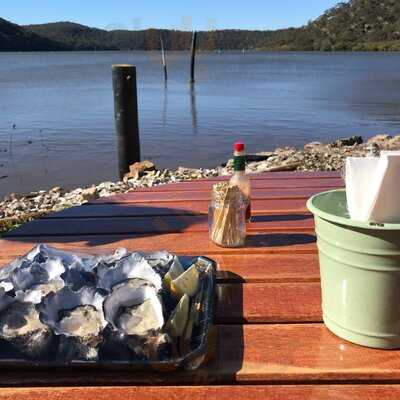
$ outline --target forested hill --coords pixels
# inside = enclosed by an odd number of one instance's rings
[[[23,28],[18,25],[9,22],[1,18],[0,19],[0,50],[7,51],[29,51],[52,50],[60,50],[66,47],[62,44],[54,42],[45,37],[42,37]]]
[[[318,50],[327,51],[350,50],[400,50],[400,0],[351,0],[326,11],[321,17],[300,28],[291,28],[273,31],[222,30],[199,32],[198,41],[199,50]],[[20,27],[0,19],[0,50],[159,50],[162,35],[167,50],[185,50],[189,48],[191,33],[184,31],[151,29],[139,31],[120,30],[108,31],[89,27],[69,22],[61,22]]]
[[[190,47],[191,37],[191,32],[186,31],[151,29],[136,31],[122,30],[106,31],[68,22],[49,23],[51,24],[25,26],[26,29],[39,35],[58,42],[78,50],[156,50],[160,49],[160,37],[162,36],[166,50],[186,50]],[[198,32],[198,48],[202,50],[229,50],[258,49],[262,48],[269,39],[277,34],[277,32],[267,31],[225,30],[215,30],[217,31]]]
[[[340,3],[332,9],[327,11],[319,18],[307,26],[303,31],[305,45],[310,46],[314,49],[321,50],[400,50],[400,0],[352,0],[345,3]]]

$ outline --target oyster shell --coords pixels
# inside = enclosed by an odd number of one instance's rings
[[[0,313],[0,337],[13,345],[19,352],[32,359],[40,358],[47,353],[52,343],[53,335],[49,327],[42,323],[39,317],[39,313],[34,305],[30,303],[14,302]]]
[[[45,296],[52,292],[56,292],[61,289],[65,286],[64,280],[58,277],[48,283],[44,283],[32,286],[30,289],[24,290],[19,290],[15,292],[15,299],[21,302],[28,303],[39,304]]]
[[[4,310],[11,304],[15,301],[14,297],[11,296],[7,294],[5,289],[3,288],[5,287],[0,287],[0,312]]]
[[[151,296],[151,297],[138,306],[126,307],[122,312],[117,321],[118,329],[128,335],[145,336],[150,331],[160,329],[164,322],[161,304],[157,296]]]
[[[139,278],[143,280],[147,280],[149,282],[158,290],[160,290],[162,285],[161,278],[153,269],[147,260],[139,253],[133,253],[119,260],[112,266],[106,263],[101,263],[96,267],[97,277],[98,278],[97,285],[100,288],[110,291],[115,285],[133,278]]]
[[[60,258],[64,264],[73,266],[75,264],[82,266],[88,271],[92,270],[97,263],[101,261],[110,262],[114,262],[119,259],[128,254],[127,250],[123,248],[118,248],[113,254],[99,255],[78,254],[67,251],[60,250],[45,244],[41,244],[33,248],[26,256],[27,260],[41,262],[49,258]]]
[[[109,263],[107,264],[113,263],[129,255],[129,253],[127,249],[120,247],[122,248],[117,248],[113,254],[101,255],[94,256],[92,264],[93,267],[100,263]]]
[[[172,341],[169,335],[165,333],[158,333],[160,334],[149,336],[144,337],[136,336],[131,336],[127,338],[127,345],[129,349],[134,355],[136,359],[140,359],[146,361],[157,361],[171,358],[172,352]]]
[[[0,288],[6,292],[9,292],[13,290],[14,288],[12,282],[8,281],[9,280],[5,280],[0,282]]]
[[[176,257],[168,252],[166,251],[159,251],[151,253],[143,254],[143,256],[148,262],[153,269],[163,277],[168,271],[170,267],[171,264]]]
[[[45,244],[40,244],[31,250],[26,256],[26,260],[31,261],[35,261],[40,263],[44,262],[48,259],[60,259],[64,265],[68,265],[73,263],[77,259],[81,260],[85,262],[90,262],[93,258],[93,256],[83,254],[79,255],[66,251],[60,250]]]
[[[92,287],[96,287],[96,272],[95,268],[98,264],[105,263],[113,263],[127,254],[127,250],[122,248],[116,250],[113,255],[90,256],[72,256],[71,262],[66,265],[66,269],[62,277],[66,283],[66,286],[70,287],[73,291],[78,291],[86,286]]]
[[[128,254],[127,250],[123,248],[119,248],[112,254],[92,256],[86,255],[72,255],[64,252],[64,259],[66,267],[66,271],[62,276],[70,288],[75,291],[79,290],[85,286],[96,286],[96,266],[102,263],[105,264],[112,264]]]
[[[4,267],[0,268],[0,287],[2,288],[7,292],[8,292],[14,289],[14,287],[10,277],[12,272],[16,269],[20,267],[24,260],[23,258],[17,258]]]
[[[69,360],[94,360],[98,358],[98,348],[103,339],[100,335],[102,324],[101,315],[96,308],[90,305],[83,305],[72,310],[63,312],[60,322],[60,327],[63,332],[67,332],[69,336],[62,336],[60,340],[59,351],[59,355],[62,359]]]
[[[69,261],[72,256],[42,244],[32,249],[26,256],[17,258],[4,267],[0,268],[0,287],[3,287],[6,291],[17,290],[25,290],[34,285],[43,283],[47,283],[54,278],[61,275],[64,268],[63,264],[65,260]]]
[[[163,310],[162,304],[154,286],[144,280],[136,278],[122,283],[115,286],[104,302],[104,307],[105,315],[110,327],[107,337],[106,343],[103,349],[106,356],[113,358],[117,355],[119,359],[124,359],[147,360],[154,359],[156,353],[165,356],[168,351],[170,342],[165,334],[164,339],[159,336],[163,335],[160,331],[164,323]]]
[[[107,297],[104,303],[105,318],[115,330],[120,330],[126,335],[133,335],[144,336],[150,331],[160,329],[164,323],[162,305],[156,289],[152,284],[145,280],[136,278],[137,279],[131,279],[118,285],[113,288],[111,293]]]
[[[20,267],[13,270],[10,275],[11,281],[15,290],[25,290],[30,288],[35,285],[47,283],[56,278],[60,277],[61,274],[65,272],[65,268],[61,260],[62,259],[48,259],[43,262],[31,261],[33,262],[27,261],[21,263]]]
[[[5,266],[1,268],[0,269],[0,280],[1,282],[5,281],[9,281],[10,275],[12,271],[13,271],[21,265],[24,260],[24,259],[20,257],[21,258],[17,258]]]
[[[95,287],[97,282],[96,271],[97,265],[112,264],[124,257],[128,254],[127,250],[123,248],[119,248],[112,255],[100,255],[89,258],[83,258],[75,255],[72,262],[68,264],[65,272],[62,276],[67,284],[72,290],[77,291],[86,286]]]
[[[143,253],[130,253],[122,248],[109,255],[90,256],[86,255],[77,255],[40,244],[25,256],[10,263],[0,271],[0,341],[6,340],[13,345],[0,346],[3,357],[8,357],[8,350],[13,357],[15,350],[33,360],[58,359],[63,361],[84,360],[141,360],[149,362],[174,358],[187,353],[197,342],[199,312],[198,304],[202,297],[202,283],[200,278],[204,270],[197,258],[177,257],[167,252]]]
[[[62,273],[62,278],[67,286],[74,291],[78,291],[84,287],[96,287],[96,275],[92,272],[87,271],[83,269],[68,267],[63,275]]]
[[[104,318],[103,312],[103,308],[104,295],[94,288],[85,287],[78,291],[73,291],[69,288],[65,287],[58,292],[49,294],[42,302],[41,307],[41,320],[51,327],[56,335],[60,335],[59,354],[60,357],[67,360],[92,360],[98,358],[98,347],[102,340],[101,333],[107,323]]]

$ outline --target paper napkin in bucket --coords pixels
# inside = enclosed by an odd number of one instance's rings
[[[346,161],[346,189],[348,209],[351,218],[357,221],[365,222],[386,223],[393,223],[400,222],[400,151],[382,151],[380,157],[367,157],[363,158],[353,157],[348,157]]]

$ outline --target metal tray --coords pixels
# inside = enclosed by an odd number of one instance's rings
[[[124,361],[109,359],[102,359],[95,361],[71,361],[65,362],[56,360],[34,361],[21,357],[16,357],[10,349],[10,344],[0,339],[0,368],[4,369],[51,368],[81,368],[98,369],[117,370],[126,369],[140,371],[160,371],[195,370],[206,360],[210,358],[214,352],[213,345],[215,341],[215,331],[213,328],[213,320],[214,300],[216,273],[216,262],[206,257],[197,257],[197,261],[201,261],[205,268],[205,272],[201,277],[201,281],[203,293],[200,309],[200,314],[198,323],[197,334],[192,336],[192,345],[190,351],[183,356],[175,358],[156,361],[144,361],[134,360]],[[179,257],[180,260],[187,259],[196,260],[196,257]]]

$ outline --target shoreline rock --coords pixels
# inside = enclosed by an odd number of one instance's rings
[[[123,181],[113,182],[104,182],[84,188],[78,188],[68,191],[63,191],[61,187],[55,187],[49,190],[44,190],[23,194],[11,193],[0,202],[0,221],[21,220],[28,220],[34,218],[38,215],[43,215],[86,203],[97,198],[109,196],[114,194],[131,192],[137,189],[153,187],[169,183],[208,178],[231,174],[233,169],[233,160],[230,160],[218,167],[209,169],[201,168],[197,169],[180,167],[174,170],[167,169],[157,170],[153,162],[145,161],[132,165],[129,173],[125,176]],[[300,149],[292,147],[277,148],[274,152],[263,152],[248,156],[247,172],[252,173],[287,171],[337,171],[342,169],[347,156],[362,156],[381,150],[400,150],[400,135],[393,137],[386,135],[377,135],[364,142],[361,137],[355,136],[338,140],[332,143],[326,144],[318,142],[310,142]]]

